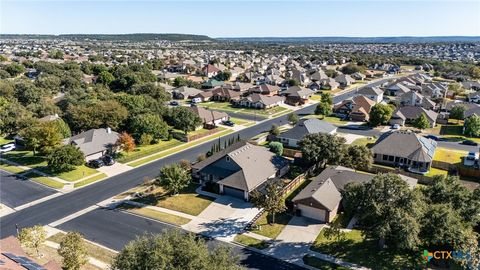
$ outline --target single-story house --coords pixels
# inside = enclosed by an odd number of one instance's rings
[[[178,87],[171,90],[172,92],[172,97],[175,99],[181,99],[186,100],[184,99],[192,98],[201,93],[203,93],[203,91],[198,89],[185,86],[180,86],[182,87]]]
[[[298,147],[299,141],[303,139],[306,135],[316,133],[335,134],[337,130],[337,127],[325,121],[314,118],[310,119],[303,119],[298,122],[293,128],[286,131],[277,136],[278,141],[284,145],[288,147],[294,148]]]
[[[282,95],[285,95],[286,97],[285,103],[291,105],[295,106],[298,105],[302,105],[308,102],[309,99],[315,92],[307,88],[302,87],[298,86],[294,86],[290,87],[286,90],[282,92]]]
[[[384,91],[382,90],[378,87],[372,86],[374,87],[362,87],[357,93],[358,95],[362,95],[377,103],[381,102],[383,99]]]
[[[211,91],[212,93],[211,100],[218,101],[229,101],[233,99],[238,99],[241,95],[241,93],[237,91],[230,90],[222,87],[220,87]]]
[[[367,76],[359,72],[356,72],[352,74],[351,77],[358,81],[363,81],[366,77]]]
[[[280,89],[278,86],[274,85],[266,84],[262,84],[249,89],[248,91],[251,93],[256,93],[269,96],[277,95],[279,93]]]
[[[216,76],[220,71],[220,69],[219,69],[213,65],[209,64],[202,68],[202,74],[207,77],[210,78]]]
[[[71,137],[65,140],[65,143],[77,146],[84,155],[84,156],[87,161],[99,158],[104,155],[110,150],[114,150],[114,146],[119,138],[119,134],[109,128],[100,128],[98,129],[91,129]]]
[[[357,81],[350,76],[350,75],[345,74],[341,74],[335,77],[335,81],[340,84],[340,87],[346,87],[356,82]]]
[[[400,107],[394,111],[391,118],[389,122],[390,125],[398,124],[402,126],[406,124],[411,123],[416,119],[423,114],[426,116],[430,124],[430,127],[434,128],[439,114],[431,110],[427,110],[421,107],[411,106],[403,106],[405,107]]]
[[[193,107],[189,107],[190,109],[202,119],[203,126],[206,128],[214,127],[221,123],[222,121],[226,121],[229,120],[229,116],[227,113],[218,111],[210,110],[199,106],[195,106]]]
[[[266,109],[278,106],[284,103],[285,98],[280,96],[268,96],[256,93],[254,93],[250,95],[241,99],[233,101],[232,102],[235,106],[246,107],[261,109]]]
[[[295,209],[299,210],[301,216],[328,223],[333,221],[338,211],[341,207],[341,196],[340,191],[344,190],[345,186],[349,183],[362,183],[369,182],[373,179],[374,175],[355,171],[349,168],[341,166],[329,166],[318,175],[298,194],[292,199]],[[412,189],[417,184],[417,180],[413,178],[400,175],[408,184]]]
[[[391,96],[400,96],[406,93],[411,91],[411,89],[403,84],[404,83],[393,83],[393,84],[387,87],[386,89],[387,93]]]
[[[203,186],[208,186],[222,194],[244,199],[248,201],[250,197],[250,193],[255,190],[262,190],[268,181],[282,176],[288,172],[289,164],[288,160],[273,153],[264,147],[255,145],[243,141],[234,144],[216,153],[204,160],[193,165],[192,168],[192,178]]]
[[[434,154],[437,146],[437,142],[412,132],[408,131],[396,131],[382,134],[371,149],[374,154],[374,163],[384,164],[397,167],[407,167],[410,171],[424,173],[428,172],[430,169]]]

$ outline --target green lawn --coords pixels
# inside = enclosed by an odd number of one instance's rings
[[[270,216],[267,217],[267,213],[264,213],[255,223],[256,226],[260,226],[258,227],[260,228],[251,230],[254,233],[268,237],[274,239],[280,234],[283,229],[288,223],[292,217],[292,216],[285,212],[280,214],[276,214],[275,219],[275,223],[269,224],[267,220],[271,220]]]
[[[315,94],[311,96],[310,99],[311,100],[316,101],[320,101],[321,99],[321,95],[319,94]]]
[[[77,166],[74,170],[66,172],[56,173],[49,170],[48,167],[39,168],[39,170],[50,175],[55,176],[67,181],[73,182],[97,173],[98,173],[98,171],[94,169],[88,167],[84,165],[80,165],[82,166]]]
[[[4,137],[1,137],[0,135],[0,144],[4,144],[9,143],[14,141],[12,139],[8,139]]]
[[[467,153],[466,151],[462,151],[444,148],[438,148],[436,149],[435,154],[433,160],[441,161],[446,162],[452,164],[461,163],[462,161],[462,157],[466,157]]]
[[[37,182],[56,189],[60,189],[63,188],[64,184],[56,181],[50,178],[42,176],[36,173],[32,172],[29,173],[25,175],[25,176],[35,182]]]
[[[103,173],[96,175],[92,177],[88,178],[78,182],[74,183],[74,186],[75,188],[83,186],[94,182],[98,181],[107,177],[107,175]]]
[[[441,125],[440,130],[440,135],[442,135],[442,137],[446,138],[450,141],[460,141],[468,139],[480,143],[480,138],[471,137],[465,136],[463,134],[463,126],[461,125]]]
[[[362,234],[360,230],[353,230],[345,234],[346,240],[339,243],[329,239],[324,236],[324,232],[323,229],[311,247],[312,250],[333,256],[339,259],[374,269],[414,269],[420,262],[421,257],[417,254],[402,254],[393,250],[385,249],[381,250],[377,248],[377,242],[366,238]]]
[[[349,215],[344,212],[340,213],[339,212],[333,221],[333,224],[338,224],[340,228],[345,228],[347,227],[349,223],[352,218],[351,215]]]
[[[332,269],[339,270],[349,270],[349,268],[343,267],[333,263],[319,259],[315,257],[309,255],[305,255],[303,258],[303,262],[307,265],[320,269],[325,270],[334,270]]]
[[[360,138],[355,140],[350,144],[353,145],[361,145],[369,147],[373,145],[375,142],[376,141],[375,138],[371,137],[363,137],[365,138]]]
[[[234,122],[237,125],[244,125],[251,122],[253,121],[250,121],[238,118],[230,117],[230,121]]]
[[[129,153],[123,152],[121,153],[121,157],[117,159],[117,161],[123,163],[127,163],[145,156],[151,155],[158,152],[164,151],[170,148],[181,145],[183,143],[175,139],[173,139],[169,141],[161,141],[155,144],[149,145],[145,145],[137,146],[134,151],[133,151]]]
[[[222,131],[203,138],[186,143],[184,143],[176,148],[167,150],[140,160],[128,163],[129,166],[136,167],[142,165],[151,161],[159,159],[169,155],[175,153],[179,152],[195,145],[197,145],[215,138],[223,136],[233,132],[233,130],[229,129],[227,129]]]
[[[181,212],[196,216],[202,212],[205,208],[209,206],[211,202],[216,199],[209,197],[197,194],[195,190],[198,186],[194,184],[190,184],[188,187],[183,190],[177,195],[171,195],[167,194],[162,188],[158,188],[150,194],[142,198],[134,199],[134,201],[140,202],[146,204],[165,208]]]
[[[226,102],[208,102],[206,103],[201,103],[198,105],[209,109],[216,110],[249,114],[255,114],[264,116],[268,116],[276,114],[290,110],[286,108],[279,106],[267,109],[241,108],[243,107],[233,107],[230,103]]]
[[[265,241],[259,240],[255,238],[245,235],[240,234],[236,236],[235,235],[234,241],[241,244],[251,247],[259,249],[264,249],[268,247],[269,245],[269,243]]]
[[[11,173],[18,174],[24,172],[25,170],[19,167],[11,165],[2,161],[0,161],[0,169],[4,170]]]
[[[445,177],[448,173],[448,171],[444,170],[431,167],[428,173],[424,175],[427,176],[432,177],[436,175],[445,175]]]
[[[319,115],[311,114],[313,115],[309,115],[302,117],[306,119],[316,118],[322,120],[323,120],[332,124],[337,125],[346,125],[347,123],[346,121],[342,121],[339,117],[332,116],[328,116],[324,117],[323,115]]]
[[[164,222],[180,226],[185,224],[191,221],[190,219],[162,212],[147,208],[141,208],[126,204],[124,204],[119,208],[124,209],[128,212],[142,216],[143,216]]]

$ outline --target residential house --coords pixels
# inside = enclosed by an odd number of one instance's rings
[[[219,192],[218,193],[249,200],[251,192],[255,190],[262,190],[268,181],[282,176],[288,172],[288,160],[273,153],[264,147],[251,144],[243,141],[234,144],[214,154],[203,161],[197,163],[192,166],[192,175],[193,179],[201,184]]]
[[[221,87],[225,84],[224,82],[213,79],[209,79],[202,84],[202,88],[207,89],[209,89],[217,87]]]
[[[476,91],[476,92],[471,93],[467,95],[467,101],[476,103],[480,103],[480,91]]]
[[[354,121],[369,121],[369,115],[371,108],[375,105],[374,101],[364,96],[359,95],[349,99],[345,100],[338,104],[334,106],[334,112],[338,114],[346,116],[350,119]]]
[[[337,213],[342,207],[341,203],[342,199],[340,192],[344,189],[347,184],[352,183],[364,183],[369,182],[373,179],[374,175],[355,171],[349,168],[341,166],[329,166],[318,175],[312,179],[312,181],[293,198],[294,207],[300,211],[300,215],[312,219],[322,222],[329,223],[333,221]],[[417,180],[413,178],[400,175],[407,183],[411,189],[417,185]]]
[[[340,83],[338,83],[335,79],[331,78],[328,78],[320,80],[320,85],[321,85],[320,89],[323,90],[334,90],[340,87]]]
[[[196,96],[201,93],[203,93],[203,91],[198,89],[185,86],[180,86],[182,87],[178,87],[171,90],[172,92],[172,97],[175,99],[181,99],[183,100],[195,97]]]
[[[277,136],[278,141],[282,143],[284,146],[292,148],[297,148],[299,141],[303,139],[306,135],[315,133],[334,134],[337,132],[337,127],[325,121],[314,118],[310,119],[303,119],[298,122],[293,128],[286,131]]]
[[[262,84],[249,89],[248,92],[252,93],[256,93],[269,96],[277,95],[279,93],[280,89],[277,85]]]
[[[403,125],[411,123],[423,114],[426,116],[430,124],[430,127],[435,127],[438,116],[436,112],[431,110],[427,110],[421,107],[413,106],[403,106],[405,107],[400,107],[396,109],[393,113],[391,118],[389,122],[392,125],[396,124]]]
[[[234,91],[226,88],[220,87],[210,91],[213,93],[212,94],[211,100],[218,101],[229,101],[233,99],[238,99],[241,95],[241,93],[237,91]]]
[[[384,92],[378,87],[372,86],[374,87],[362,87],[357,93],[358,95],[362,95],[368,98],[376,103],[380,103],[383,99]]]
[[[351,75],[343,74],[339,74],[339,75],[335,77],[335,81],[339,83],[340,85],[340,87],[344,88],[356,82],[357,81],[350,76]]]
[[[354,72],[356,73],[351,74],[351,77],[356,80],[359,81],[363,81],[366,77],[367,76],[359,72]]]
[[[195,106],[193,107],[189,107],[192,111],[202,119],[202,123],[205,128],[212,128],[225,121],[229,120],[229,116],[227,113],[213,110],[210,110],[199,106]]]
[[[251,95],[233,101],[234,106],[262,109],[266,109],[278,106],[284,103],[285,98],[280,96],[269,96],[256,93],[252,93]]]
[[[405,85],[406,84],[400,83],[394,83],[386,88],[387,93],[391,96],[402,96],[402,95],[411,91],[412,90]]]
[[[119,137],[119,134],[109,128],[100,128],[98,129],[91,129],[66,139],[65,143],[77,146],[84,156],[87,161],[99,158],[106,154],[110,151],[113,151],[116,143]]]
[[[220,72],[220,68],[219,70],[216,66],[209,64],[208,64],[202,68],[202,74],[207,77],[209,78],[214,77]]]
[[[400,102],[402,106],[416,106],[421,107],[428,110],[431,110],[436,108],[436,103],[421,94],[414,91],[410,91],[400,96]]]
[[[62,268],[60,264],[53,260],[49,261],[42,265],[39,264],[28,255],[23,248],[19,240],[14,236],[9,236],[0,240],[0,268],[6,270],[61,270]]]
[[[409,171],[421,173],[425,173],[429,171],[437,145],[436,141],[429,139],[410,131],[396,131],[382,134],[371,149],[374,154],[374,162],[397,167],[406,167]]]
[[[286,100],[285,103],[291,105],[295,106],[298,105],[302,105],[308,102],[309,98],[315,93],[311,90],[303,87],[297,86],[293,86],[291,87],[290,87],[286,90],[281,93],[281,94],[286,96]]]

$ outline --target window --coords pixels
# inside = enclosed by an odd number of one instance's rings
[[[382,158],[385,162],[388,158],[388,155],[383,155],[383,158]]]
[[[226,156],[226,161],[229,162],[230,162],[230,157],[228,156]]]
[[[389,156],[389,160],[388,158],[389,161],[394,161],[394,156]]]

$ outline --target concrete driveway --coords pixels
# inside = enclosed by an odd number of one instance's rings
[[[273,244],[266,252],[276,257],[290,262],[294,262],[296,261],[301,262],[304,255],[307,254],[311,245],[315,240],[325,224],[303,217],[294,216],[278,236],[275,240]]]
[[[365,136],[353,134],[341,133],[337,133],[337,135],[346,139],[346,144],[350,144],[352,143],[356,140],[360,138],[365,138]]]
[[[226,241],[232,241],[236,234],[240,233],[249,221],[253,219],[260,210],[252,206],[252,204],[239,199],[228,196],[221,196],[213,202],[201,213],[194,219],[181,227],[184,229],[210,237]]]
[[[104,166],[97,169],[99,172],[104,173],[109,177],[125,172],[132,169],[130,166],[117,162],[116,163],[110,166]]]

